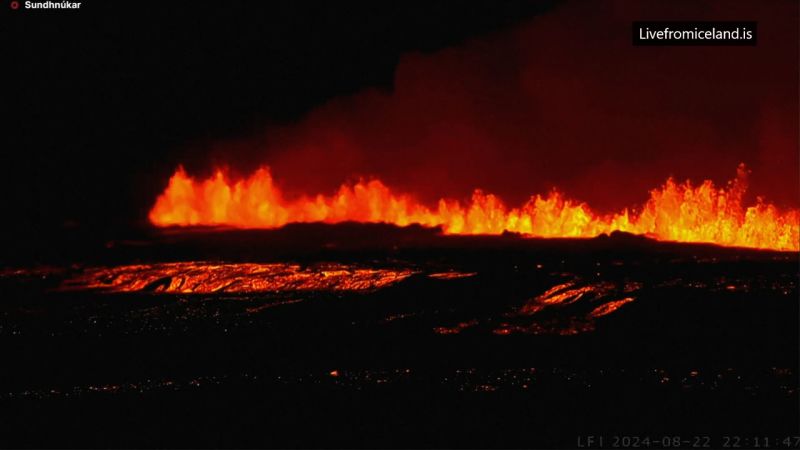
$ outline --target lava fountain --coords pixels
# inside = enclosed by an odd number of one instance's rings
[[[334,195],[303,196],[292,200],[285,199],[276,185],[268,168],[261,168],[246,179],[230,180],[219,170],[207,180],[196,180],[179,167],[172,176],[165,191],[159,196],[149,215],[150,222],[157,226],[225,225],[244,228],[274,228],[297,222],[317,222],[334,223],[348,221],[394,224],[400,226],[415,224],[442,228],[446,234],[498,234],[512,232],[534,237],[592,237],[614,231],[623,231],[668,241],[713,243],[718,245],[794,251],[800,250],[800,209],[782,210],[760,198],[752,205],[744,205],[744,194],[747,189],[747,170],[742,163],[738,168],[736,178],[720,188],[708,179],[696,185],[690,181],[678,182],[671,177],[661,186],[650,191],[650,197],[641,207],[626,209],[614,214],[597,214],[585,203],[567,198],[556,189],[545,195],[535,195],[519,207],[509,208],[496,196],[476,189],[467,204],[451,199],[440,199],[434,209],[424,205],[410,195],[394,193],[378,179],[363,180],[350,184],[343,184]]]

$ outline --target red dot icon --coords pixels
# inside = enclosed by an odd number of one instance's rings
[[[19,7],[19,2],[17,1],[11,1],[10,6],[12,10],[17,10]]]

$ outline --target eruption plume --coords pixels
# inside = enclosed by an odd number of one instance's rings
[[[691,181],[679,182],[670,178],[661,186],[650,191],[650,198],[640,207],[605,215],[596,213],[585,203],[567,198],[556,189],[545,195],[535,195],[519,207],[509,208],[495,195],[476,189],[467,203],[441,198],[433,208],[416,201],[412,195],[395,193],[378,179],[363,180],[350,184],[344,184],[332,195],[302,196],[296,199],[286,199],[276,185],[268,168],[261,168],[246,179],[229,180],[221,170],[206,180],[195,180],[180,167],[172,176],[166,189],[158,198],[149,215],[150,221],[157,226],[225,225],[246,228],[274,228],[297,222],[317,222],[334,223],[348,221],[394,224],[400,226],[415,224],[441,228],[445,234],[498,234],[512,232],[534,237],[591,237],[614,231],[635,233],[666,241],[714,243],[719,245],[795,251],[800,250],[800,211],[793,209],[783,211],[760,198],[752,205],[745,205],[743,199],[747,186],[747,171],[742,163],[737,170],[737,177],[724,187],[717,187],[710,179],[694,185]]]

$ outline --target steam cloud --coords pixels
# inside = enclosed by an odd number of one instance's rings
[[[392,91],[369,89],[353,96],[335,99],[308,114],[302,122],[238,142],[218,145],[216,160],[224,160],[244,176],[257,168],[236,161],[257,159],[271,168],[285,193],[333,192],[344,180],[376,175],[395,191],[411,193],[429,203],[443,196],[466,199],[476,187],[496,194],[514,205],[556,186],[564,193],[608,212],[644,202],[649,190],[671,175],[679,179],[711,179],[722,185],[739,162],[745,162],[752,171],[750,192],[764,196],[779,206],[798,207],[798,99],[797,26],[785,17],[798,17],[798,3],[708,2],[685,4],[622,1],[611,3],[569,2],[516,28],[471,40],[458,46],[428,54],[412,53],[400,58]],[[760,23],[757,47],[632,47],[629,29],[633,20],[744,20]]]

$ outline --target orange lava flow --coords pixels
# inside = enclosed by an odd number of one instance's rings
[[[339,291],[368,292],[402,281],[415,273],[408,269],[380,269],[362,268],[339,264],[324,264],[308,267],[302,267],[296,264],[276,263],[269,264],[243,263],[177,262],[86,268],[78,275],[69,279],[61,286],[61,290],[103,290],[109,292],[143,292],[196,294],[227,293],[291,292],[304,291]]]
[[[446,234],[498,234],[508,231],[536,237],[591,237],[618,230],[667,241],[715,243],[721,245],[780,250],[800,251],[800,209],[781,210],[759,198],[754,205],[744,205],[743,196],[747,188],[747,170],[740,164],[735,179],[722,188],[707,180],[695,186],[689,181],[680,183],[670,178],[660,187],[650,191],[650,197],[641,207],[605,215],[596,214],[587,204],[569,199],[557,191],[533,196],[522,206],[509,209],[497,196],[476,190],[468,203],[442,198],[434,208],[426,207],[408,195],[394,193],[379,180],[364,180],[351,184],[343,184],[334,195],[305,196],[294,200],[285,200],[267,168],[261,168],[246,179],[230,180],[220,171],[204,181],[192,179],[181,167],[172,176],[166,189],[158,198],[149,215],[150,221],[157,226],[224,225],[247,228],[273,228],[296,222],[319,222],[334,223],[346,221],[390,223],[401,226],[412,224],[440,226]]]

